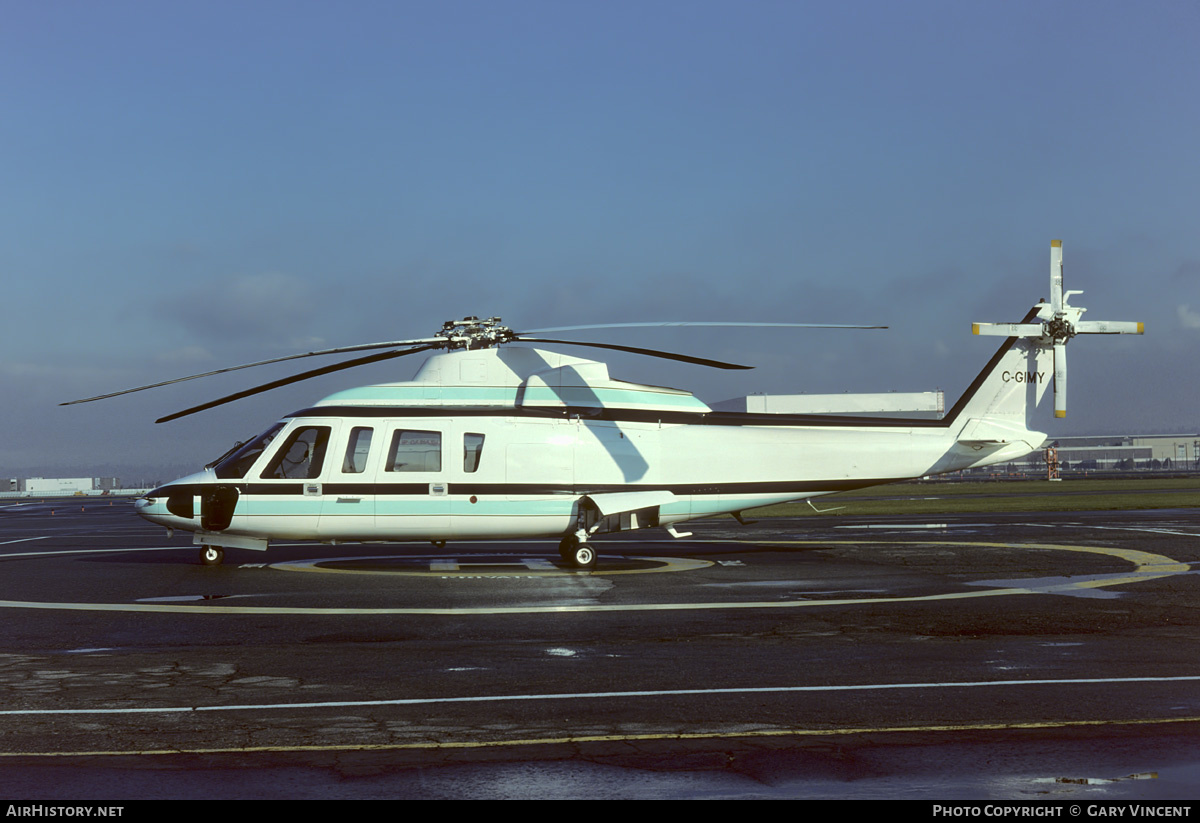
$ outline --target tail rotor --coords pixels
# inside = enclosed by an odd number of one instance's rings
[[[1050,301],[1038,303],[1035,323],[975,323],[972,328],[975,334],[1033,339],[1039,345],[1053,348],[1055,416],[1061,418],[1066,417],[1067,383],[1066,344],[1078,334],[1143,334],[1145,324],[1134,321],[1084,321],[1080,319],[1087,308],[1071,306],[1069,300],[1073,295],[1082,294],[1081,290],[1063,292],[1063,269],[1062,240],[1051,240]]]

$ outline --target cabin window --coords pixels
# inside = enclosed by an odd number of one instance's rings
[[[369,427],[354,427],[351,431],[343,463],[342,473],[362,473],[365,469],[373,434],[373,429]]]
[[[397,430],[393,436],[387,457],[386,472],[441,472],[441,432],[432,431]]]
[[[473,473],[477,471],[482,452],[485,435],[476,433],[466,433],[464,436],[464,463],[463,468],[466,473]]]
[[[231,454],[218,461],[214,469],[217,477],[223,479],[239,479],[244,477],[249,470],[283,427],[284,423],[277,423],[251,441],[243,445]]]
[[[297,428],[275,455],[261,475],[262,478],[290,479],[312,479],[320,476],[331,429],[327,426],[309,426]]]

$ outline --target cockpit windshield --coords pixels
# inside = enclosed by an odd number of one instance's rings
[[[219,479],[239,479],[244,477],[254,463],[283,427],[285,423],[281,422],[276,424],[216,463],[214,471]]]

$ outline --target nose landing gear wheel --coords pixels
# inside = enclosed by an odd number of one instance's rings
[[[223,547],[206,545],[201,548],[200,555],[200,564],[207,566],[215,566],[220,565],[223,561]]]

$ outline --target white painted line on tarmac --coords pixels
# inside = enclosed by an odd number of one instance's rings
[[[1136,532],[1144,532],[1179,536],[1200,537],[1200,534],[1165,529],[1124,527],[1098,526],[1086,526],[1087,528],[1103,530],[1131,531]]]
[[[0,710],[0,716],[33,716],[99,714],[141,714],[249,711],[399,706],[527,701],[617,699],[645,697],[702,696],[736,694],[771,694],[928,689],[977,688],[1039,685],[1060,686],[1137,683],[1159,683],[1200,681],[1200,675],[1193,676],[1016,680],[803,686],[643,690],[600,692],[527,694],[412,698],[404,699],[199,706],[102,708],[72,709],[22,709]]]
[[[889,530],[912,529],[943,529],[948,528],[948,524],[944,523],[930,523],[926,524],[879,524],[847,525],[835,526],[836,529],[872,529]],[[961,525],[973,525],[971,524],[958,524]]]
[[[190,546],[169,546],[165,547],[146,547],[140,548],[126,547],[106,549],[75,549],[53,550],[33,552],[7,553],[0,554],[0,558],[50,556],[74,554],[90,554],[128,552],[180,551],[190,548]]]
[[[52,535],[44,535],[42,536],[30,537],[0,542],[0,545],[6,545],[45,539],[49,539]]]

